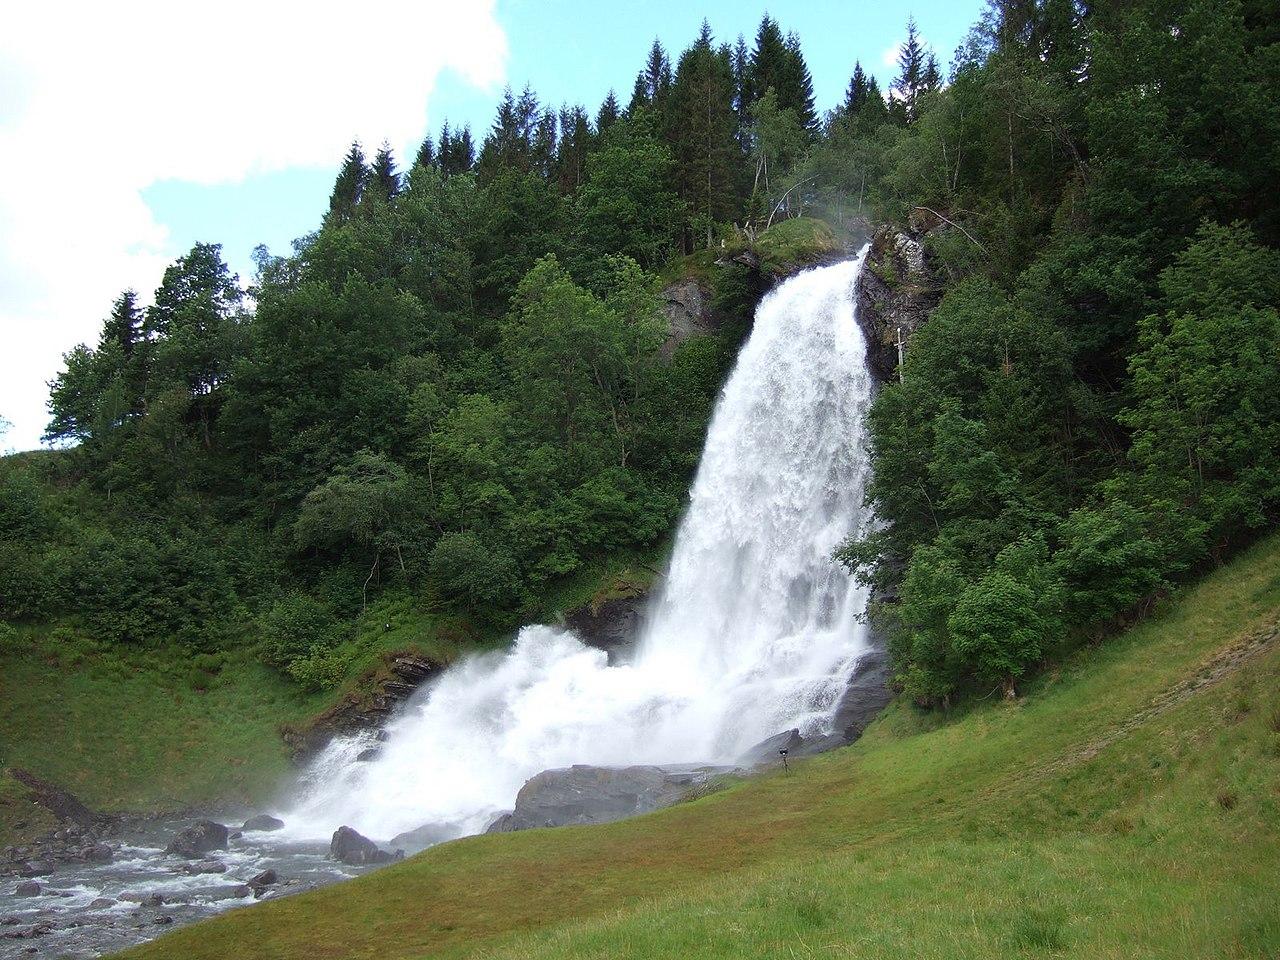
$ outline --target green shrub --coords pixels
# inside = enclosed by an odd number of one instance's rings
[[[257,623],[262,636],[261,659],[267,665],[287,671],[295,661],[310,657],[317,649],[326,650],[337,642],[340,624],[326,605],[304,594],[294,591],[276,601]]]

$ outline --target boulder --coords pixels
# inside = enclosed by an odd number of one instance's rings
[[[277,872],[273,869],[268,868],[248,880],[248,884],[252,887],[262,887],[275,884],[278,880]]]
[[[198,859],[215,849],[228,849],[228,830],[225,826],[209,820],[201,820],[188,827],[175,836],[166,849],[166,853],[173,854],[193,859]]]
[[[257,831],[264,832],[280,830],[284,827],[284,822],[276,817],[264,814],[260,814],[250,818],[244,822],[241,829],[244,831]]]
[[[437,824],[426,824],[412,830],[406,831],[392,838],[388,845],[394,850],[401,849],[410,854],[414,854],[440,843],[453,838],[454,834]]]
[[[768,737],[745,751],[736,759],[739,766],[751,768],[781,763],[781,751],[786,750],[789,755],[795,755],[805,742],[796,728]]]
[[[377,759],[381,753],[381,749],[376,746],[371,746],[360,751],[355,758],[355,762],[369,762]]]
[[[88,909],[97,910],[106,909],[114,906],[119,902],[115,899],[110,897],[99,897],[94,900],[88,905]]]
[[[372,841],[348,826],[343,825],[332,835],[329,857],[349,865],[365,865],[389,862],[393,859],[393,855],[381,849]]]
[[[29,881],[20,882],[14,889],[14,896],[21,897],[32,897],[40,895],[42,890],[41,884],[35,881]]]
[[[87,862],[102,864],[107,864],[112,862],[114,858],[114,850],[107,844],[103,843],[99,843],[86,848],[82,852],[81,857]]]
[[[249,884],[242,883],[238,884],[200,888],[186,892],[186,896],[194,900],[199,900],[207,902],[217,902],[235,899],[244,899],[253,895],[253,890]]]
[[[698,786],[731,769],[723,767],[688,767],[636,766],[618,768],[575,765],[569,768],[543,771],[525,783],[517,795],[514,811],[495,819],[486,832],[502,832],[532,828],[609,822],[652,811],[679,802]]]
[[[54,864],[50,862],[37,860],[31,860],[19,864],[16,869],[17,875],[26,878],[48,876],[54,873],[56,868]]]
[[[202,875],[221,874],[226,872],[228,868],[225,864],[211,859],[183,865],[182,872],[191,875]]]
[[[161,906],[170,901],[165,895],[157,892],[126,891],[119,894],[119,900],[130,903],[136,903],[140,905],[156,907]]]

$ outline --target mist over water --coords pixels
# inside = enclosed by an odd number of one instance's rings
[[[830,557],[841,541],[870,522],[861,505],[867,472],[863,420],[873,392],[862,334],[855,320],[854,283],[863,255],[852,261],[807,271],[781,284],[759,305],[754,326],[718,403],[670,565],[651,607],[646,630],[630,662],[609,667],[606,656],[562,628],[525,626],[510,650],[467,658],[430,683],[390,725],[378,759],[355,763],[355,755],[370,742],[356,738],[334,741],[312,764],[295,810],[283,815],[293,837],[326,837],[342,823],[382,841],[428,823],[439,827],[440,839],[481,832],[497,814],[509,809],[522,783],[541,770],[575,764],[728,763],[760,739],[795,726],[803,733],[829,732],[833,710],[867,638],[859,620],[867,595]]]

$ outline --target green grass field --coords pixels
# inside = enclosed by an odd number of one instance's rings
[[[0,766],[22,766],[72,791],[92,807],[108,811],[172,809],[216,801],[243,802],[267,795],[290,769],[286,748],[277,731],[280,723],[306,717],[324,701],[307,695],[246,656],[234,658],[215,674],[200,677],[206,689],[193,688],[191,658],[168,651],[100,650],[70,631],[27,628],[0,662]]]
[[[1137,628],[1050,671],[1013,704],[987,700],[945,717],[896,704],[854,745],[658,813],[612,825],[477,837],[454,842],[349,883],[236,911],[167,936],[127,954],[139,958],[222,958],[248,951],[269,958],[670,958],[841,957],[902,958],[1074,957],[1273,958],[1280,956],[1280,645],[1280,537],[1263,542]]]

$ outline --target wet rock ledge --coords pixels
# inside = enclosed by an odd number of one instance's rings
[[[281,727],[281,736],[290,749],[296,762],[303,762],[320,750],[335,737],[381,729],[395,709],[411,697],[421,685],[441,671],[445,664],[408,650],[387,655],[380,666],[361,679],[355,690],[343,696],[336,704],[302,725]]]
[[[874,232],[863,270],[856,286],[858,321],[868,341],[868,362],[877,381],[886,382],[897,377],[899,337],[905,346],[936,307],[942,296],[943,286],[933,268],[925,244],[925,236],[938,227],[922,221],[906,228],[891,224],[880,225]]]

